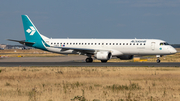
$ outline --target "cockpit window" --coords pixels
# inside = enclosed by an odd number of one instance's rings
[[[163,44],[168,45],[169,45],[167,42]]]
[[[161,45],[170,45],[166,42],[162,43],[159,44]]]

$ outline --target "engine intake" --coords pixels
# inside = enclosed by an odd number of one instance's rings
[[[108,60],[112,58],[112,56],[111,52],[105,51],[100,51],[102,52],[97,52],[94,56],[96,59],[101,60]]]

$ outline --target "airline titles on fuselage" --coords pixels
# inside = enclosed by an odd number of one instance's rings
[[[141,41],[143,40],[133,40],[130,42],[135,43],[146,43],[146,40]]]

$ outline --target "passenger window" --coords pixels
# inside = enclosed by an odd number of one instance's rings
[[[75,44],[78,45],[78,43]]]
[[[68,46],[68,43],[67,44]]]
[[[90,45],[90,43],[87,44]]]
[[[99,44],[100,46],[100,43]]]
[[[96,46],[96,43],[95,44]]]
[[[53,44],[52,42],[51,44]]]
[[[145,43],[144,44],[145,46]]]
[[[82,44],[83,46],[83,43]]]
[[[128,45],[128,43],[125,44]]]
[[[139,44],[142,45],[142,43]]]
[[[114,43],[113,44],[114,46]]]
[[[111,45],[111,43],[108,44]]]
[[[118,44],[121,45],[121,43]]]
[[[105,44],[108,45],[108,43]]]
[[[118,43],[115,44],[118,45]]]
[[[131,46],[131,43],[130,44]]]
[[[54,44],[56,44],[55,42]]]
[[[104,43],[101,44],[104,45]]]
[[[93,45],[93,43],[90,44]]]
[[[125,43],[122,44],[125,45]]]
[[[81,45],[81,43],[78,44]]]
[[[135,43],[132,44],[135,45]]]
[[[138,46],[138,43],[137,44]]]

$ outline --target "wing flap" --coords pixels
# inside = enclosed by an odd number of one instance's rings
[[[73,50],[77,52],[85,53],[94,54],[95,52],[102,51],[112,51],[108,49],[99,49],[85,48],[81,48],[67,47],[61,47],[51,46],[49,47],[57,48],[61,48],[61,51],[72,50]]]
[[[91,51],[95,51],[95,49],[91,49],[83,48],[79,48],[67,47],[56,47],[50,46],[54,48],[59,48],[69,50],[84,50]]]

